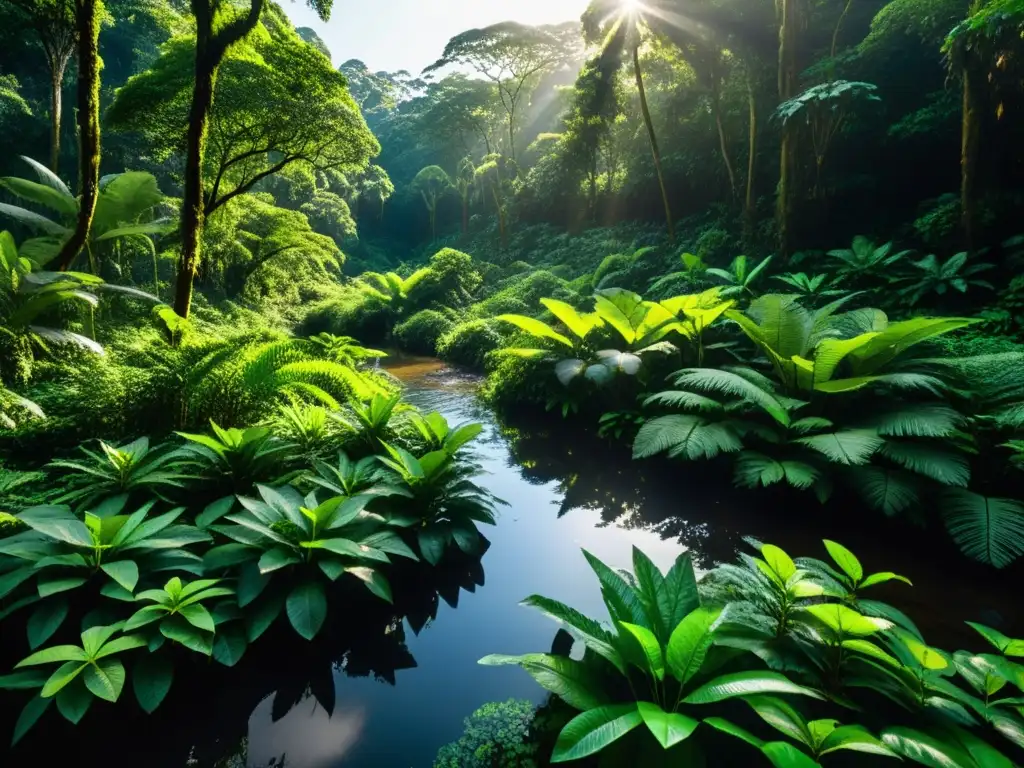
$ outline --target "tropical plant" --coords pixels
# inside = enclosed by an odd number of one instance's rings
[[[912,267],[919,271],[893,281],[896,285],[901,285],[899,295],[905,299],[910,306],[914,306],[933,293],[942,296],[954,292],[965,294],[972,287],[979,287],[994,291],[994,287],[990,282],[974,277],[979,273],[996,268],[992,263],[980,263],[968,264],[968,254],[962,251],[944,262],[940,262],[934,254],[929,254],[919,261],[910,263]]]
[[[12,565],[0,580],[0,597],[6,596],[28,581],[35,580],[35,591],[16,604],[18,608],[42,601],[28,623],[29,641],[33,649],[43,643],[61,626],[69,611],[68,592],[98,580],[101,595],[120,600],[133,600],[132,594],[143,576],[168,570],[201,574],[201,558],[188,550],[189,545],[210,542],[210,536],[194,527],[176,522],[186,510],[179,508],[157,515],[150,514],[156,502],[151,500],[130,515],[120,514],[125,500],[122,496],[85,514],[83,521],[64,505],[33,506],[18,514],[17,519],[30,529],[0,541],[0,552]]]
[[[753,285],[769,266],[774,258],[770,256],[753,266],[746,255],[739,255],[731,262],[728,269],[714,268],[707,268],[706,273],[720,279],[726,284],[725,288],[720,289],[720,296],[738,296],[746,294],[752,297],[756,295],[753,290]]]
[[[179,577],[173,577],[160,589],[153,589],[140,592],[135,598],[136,602],[149,603],[135,612],[124,624],[123,630],[127,632],[147,628],[144,632],[151,651],[156,650],[165,638],[180,644],[189,649],[208,656],[213,653],[216,624],[214,617],[205,602],[223,597],[234,596],[234,590],[221,584],[219,579],[204,579],[183,583]]]
[[[810,276],[803,272],[791,273],[775,276],[774,278],[796,290],[798,294],[807,299],[841,296],[847,292],[835,287],[841,283],[840,279],[829,279],[828,275],[820,274]]]
[[[454,455],[443,449],[429,452],[418,458],[405,449],[383,443],[389,455],[379,457],[380,462],[391,471],[382,479],[388,485],[404,489],[409,498],[378,508],[390,524],[414,529],[421,556],[432,565],[438,565],[451,542],[468,555],[482,555],[486,541],[476,528],[476,522],[496,525],[496,505],[505,503],[472,481],[483,472],[479,465]]]
[[[292,447],[287,443],[273,436],[268,427],[235,428],[223,429],[211,420],[212,435],[184,433],[176,433],[188,442],[175,452],[182,468],[188,468],[197,476],[218,487],[224,486],[232,492],[249,493],[256,482],[284,483],[293,475],[289,470]]]
[[[410,297],[418,285],[431,275],[430,267],[423,267],[407,277],[402,277],[394,272],[383,273],[365,272],[359,276],[355,283],[355,287],[363,294],[390,306],[395,311],[402,315],[412,308]]]
[[[143,221],[164,198],[152,174],[141,172],[128,172],[106,176],[101,179],[88,241],[85,245],[92,273],[99,274],[98,250],[104,244],[128,237],[144,238],[155,260],[155,249],[150,237],[168,232],[174,225],[166,220]],[[0,203],[0,212],[44,234],[22,243],[23,254],[39,265],[44,265],[58,255],[64,242],[71,236],[78,216],[79,201],[59,177],[40,163],[23,156],[23,160],[35,170],[39,182],[15,177],[4,177],[0,183],[15,195],[30,203],[43,206],[57,213],[63,220],[59,222],[18,206]]]
[[[357,461],[352,461],[344,451],[339,451],[337,455],[337,465],[330,465],[323,461],[314,462],[315,473],[305,478],[310,482],[336,495],[350,497],[365,495],[374,496],[401,494],[401,489],[397,490],[392,486],[384,485],[381,481],[381,476],[384,471],[377,455],[368,456]]]
[[[480,435],[484,425],[477,423],[466,424],[452,429],[442,414],[433,411],[425,416],[418,413],[412,413],[410,419],[411,424],[415,427],[423,441],[424,446],[428,451],[441,450],[453,456],[468,443]]]
[[[518,664],[540,684],[582,713],[569,722],[558,736],[551,762],[574,760],[599,752],[638,726],[645,725],[663,749],[669,749],[691,736],[700,724],[700,709],[729,699],[769,693],[790,694],[821,698],[818,692],[797,684],[776,671],[750,670],[718,674],[727,660],[712,649],[722,618],[722,608],[702,606],[690,557],[682,554],[665,576],[640,550],[634,548],[634,575],[619,573],[584,551],[601,584],[602,595],[612,620],[612,630],[555,600],[535,595],[523,601],[565,625],[587,648],[582,661],[551,654],[534,653],[521,656],[492,655],[479,660],[484,665]]]
[[[403,403],[399,393],[388,395],[378,393],[363,401],[351,401],[340,412],[330,414],[332,418],[354,434],[350,441],[364,450],[375,452],[380,449],[381,444],[385,439],[390,439],[412,409],[408,404]]]
[[[694,282],[703,278],[708,266],[699,255],[684,252],[679,255],[683,270],[667,274],[652,281],[649,287],[649,291],[656,292],[667,286],[673,285],[680,281]],[[598,281],[600,269],[595,273],[595,285]]]
[[[322,577],[333,582],[346,573],[356,577],[376,596],[391,602],[391,587],[379,568],[390,562],[389,554],[416,559],[415,555],[399,536],[390,530],[381,517],[366,511],[367,504],[378,497],[369,495],[337,496],[320,503],[313,492],[304,498],[291,486],[276,488],[258,485],[259,499],[239,497],[244,511],[204,520],[208,528],[233,542],[210,549],[203,558],[207,571],[213,572],[240,566],[237,597],[239,607],[244,609],[260,599],[260,604],[249,609],[249,642],[261,635],[284,609],[293,628],[303,638],[310,640],[321,631],[327,613],[327,596]],[[281,588],[267,590],[272,581],[282,582],[281,575],[290,576],[286,599]],[[232,525],[220,523],[222,518]]]
[[[0,382],[0,426],[9,429],[15,429],[21,421],[46,418],[45,413],[38,404],[6,388]]]
[[[862,284],[866,280],[887,282],[892,275],[892,268],[910,254],[909,250],[892,253],[893,243],[889,242],[878,246],[868,238],[859,234],[853,240],[850,248],[830,250],[827,255],[837,262],[839,269],[837,275],[840,279],[849,279],[857,284]]]
[[[387,357],[387,353],[379,350],[365,348],[354,338],[347,336],[338,336],[327,333],[321,333],[310,338],[310,342],[320,349],[323,356],[343,365],[354,367],[365,361]]]
[[[37,651],[18,663],[15,668],[22,670],[0,678],[0,687],[19,689],[40,689],[38,693],[25,707],[15,726],[13,739],[16,743],[34,726],[55,700],[59,713],[72,724],[78,724],[96,698],[110,702],[118,702],[126,680],[126,672],[120,656],[129,651],[146,646],[146,640],[138,635],[113,636],[122,631],[123,623],[107,626],[95,626],[81,632],[81,645],[60,645]],[[33,668],[58,663],[62,665],[52,672]]]
[[[82,460],[54,460],[47,466],[70,470],[65,477],[69,489],[55,499],[56,503],[69,503],[82,508],[91,508],[108,497],[123,496],[125,500],[133,493],[151,494],[163,499],[165,490],[184,488],[190,477],[178,471],[176,464],[182,457],[165,445],[151,448],[149,438],[143,437],[116,447],[100,440],[100,453],[81,445],[78,450],[87,457]]]
[[[291,405],[281,404],[277,412],[269,421],[269,426],[272,433],[298,450],[302,456],[310,458],[321,458],[333,452],[341,441],[341,430],[338,424],[322,406],[302,403],[296,403]]]

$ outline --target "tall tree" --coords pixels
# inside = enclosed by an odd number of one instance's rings
[[[73,0],[3,0],[20,11],[37,36],[46,60],[50,78],[50,113],[51,129],[50,152],[50,169],[57,173],[60,150],[63,82],[67,66],[75,49],[76,40],[75,5]]]
[[[438,166],[427,166],[420,171],[412,181],[412,186],[415,191],[419,192],[428,211],[431,230],[432,239],[436,239],[437,233],[436,223],[437,219],[437,207],[442,197],[452,189],[452,180],[444,170]]]
[[[662,166],[661,154],[647,98],[640,58],[640,49],[644,42],[645,34],[652,34],[655,30],[671,24],[670,18],[660,6],[672,5],[670,0],[658,0],[647,5],[625,4],[618,0],[593,0],[583,16],[584,35],[590,43],[601,43],[610,58],[618,55],[623,62],[628,54],[632,61],[634,77],[640,100],[641,110],[651,149],[652,157],[659,185],[670,241],[675,242],[675,230],[672,212]]]
[[[182,319],[189,317],[195,276],[200,262],[202,233],[205,219],[204,162],[217,77],[222,63],[230,48],[240,42],[256,28],[266,0],[249,0],[249,7],[244,12],[219,0],[189,0],[196,24],[196,36],[193,85],[188,120],[185,173],[181,218],[182,246],[175,291],[174,310]],[[306,0],[321,19],[326,21],[330,15],[332,0]]]
[[[453,37],[446,46],[441,58],[423,71],[427,74],[451,65],[470,67],[495,84],[506,119],[509,156],[515,161],[518,127],[533,91],[544,72],[552,70],[572,57],[575,51],[566,45],[570,38],[566,33],[576,27],[572,25],[534,27],[515,22],[504,22],[480,29],[472,29]]]
[[[475,165],[470,157],[466,157],[459,162],[454,179],[454,184],[460,196],[462,208],[461,231],[464,237],[468,232],[469,216],[469,200],[475,178]]]

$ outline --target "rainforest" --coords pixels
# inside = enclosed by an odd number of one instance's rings
[[[1013,768],[1024,758],[1024,0],[439,0],[433,3],[242,0],[0,0],[0,764],[183,768],[539,768],[561,762],[585,766]]]

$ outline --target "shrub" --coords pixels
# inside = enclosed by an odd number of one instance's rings
[[[483,369],[486,355],[502,346],[503,338],[493,322],[488,320],[472,320],[457,325],[439,338],[437,346],[438,355],[444,360],[476,369]]]
[[[547,360],[534,358],[525,358],[513,355],[498,355],[496,364],[490,373],[481,391],[482,396],[499,411],[506,411],[514,407],[523,405],[542,406],[546,404],[552,392],[551,362]]]
[[[386,339],[393,320],[393,312],[389,305],[370,296],[351,292],[337,298],[325,301],[313,307],[298,326],[297,333],[302,336],[311,336],[326,332],[339,336],[351,336],[369,343],[380,343]]]
[[[439,338],[453,327],[454,323],[449,317],[439,311],[431,310],[422,310],[394,328],[394,339],[397,345],[403,350],[417,354],[430,355],[436,355]]]
[[[472,316],[479,318],[486,318],[508,313],[525,313],[533,310],[541,298],[550,297],[561,299],[571,298],[576,293],[569,286],[567,281],[545,270],[532,273],[524,279],[518,276],[507,279],[498,285],[498,291],[471,309]]]
[[[534,705],[528,701],[511,699],[505,702],[490,702],[477,709],[470,717],[465,719],[465,732],[458,740],[442,747],[434,761],[434,768],[533,768],[537,765],[538,747],[528,742],[535,711]]]

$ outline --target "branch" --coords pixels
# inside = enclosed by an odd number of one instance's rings
[[[208,216],[234,198],[248,191],[257,183],[263,179],[278,172],[291,163],[305,158],[298,156],[289,156],[273,166],[255,175],[251,178],[229,192],[219,199],[210,199],[205,208],[204,216]]]

